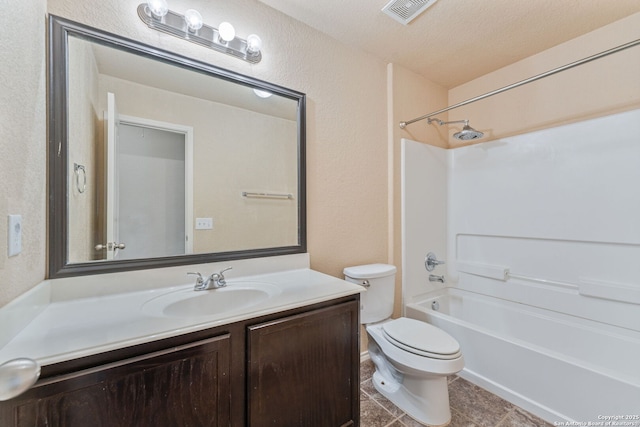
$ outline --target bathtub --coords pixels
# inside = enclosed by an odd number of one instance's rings
[[[640,332],[601,323],[454,288],[445,288],[436,292],[422,295],[406,306],[405,316],[430,323],[444,330],[457,339],[460,344],[465,360],[465,368],[459,375],[550,422],[571,421],[578,423],[606,423],[610,416],[628,416],[629,418],[618,418],[618,422],[630,421],[632,426],[640,426],[640,371]]]

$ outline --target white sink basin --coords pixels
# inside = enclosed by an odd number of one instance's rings
[[[271,298],[280,294],[281,290],[272,284],[264,282],[240,281],[228,281],[227,287],[201,291],[194,291],[192,286],[169,292],[153,298],[143,304],[142,309],[143,313],[154,316],[167,317],[206,317],[252,307],[264,302]]]

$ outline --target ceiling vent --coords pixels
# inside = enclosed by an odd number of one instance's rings
[[[434,4],[437,0],[392,0],[381,10],[383,12],[404,25],[409,23],[429,7]]]

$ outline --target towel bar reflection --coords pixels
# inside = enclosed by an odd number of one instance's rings
[[[87,179],[86,175],[86,171],[84,166],[76,163],[74,163],[75,178],[77,190],[80,194],[84,193],[86,190]],[[82,177],[80,176],[82,171]]]
[[[242,192],[242,196],[244,197],[251,198],[261,198],[282,199],[293,199],[293,195],[289,193],[273,193],[253,192]]]

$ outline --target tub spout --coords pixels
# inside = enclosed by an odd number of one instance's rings
[[[432,282],[436,282],[445,283],[445,280],[444,275],[438,275],[430,274],[429,277],[429,281]]]

